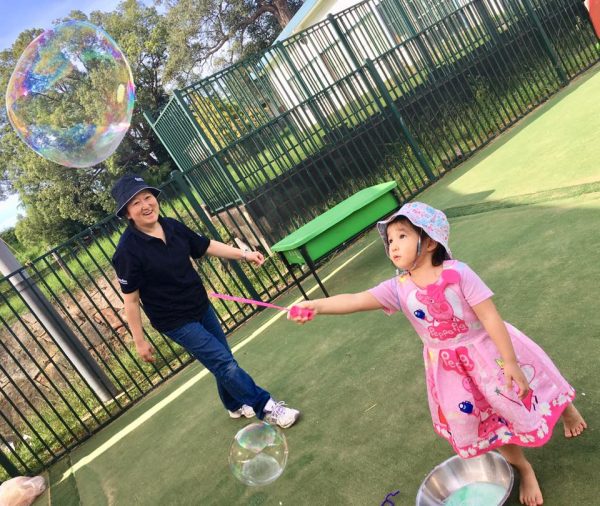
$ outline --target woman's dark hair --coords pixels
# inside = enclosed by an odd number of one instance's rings
[[[442,244],[436,242],[436,247],[433,252],[432,259],[432,265],[437,266],[442,265],[443,261],[447,259],[447,254],[446,250]],[[414,225],[409,219],[404,216],[399,216],[388,224],[388,228],[392,223],[400,223],[407,224],[414,230],[422,237],[426,237],[432,240],[423,230],[423,229]]]

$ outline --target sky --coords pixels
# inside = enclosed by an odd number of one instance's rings
[[[0,231],[13,227],[16,223],[17,219],[17,213],[24,214],[23,211],[18,209],[19,200],[18,195],[11,195],[5,200],[0,202]]]
[[[0,0],[0,51],[12,46],[16,38],[22,31],[32,28],[39,28],[46,29],[51,27],[54,20],[65,17],[73,10],[80,10],[87,14],[93,11],[98,10],[105,12],[110,12],[121,2],[119,0]],[[0,202],[0,231],[13,226],[16,222],[18,213],[23,215],[24,211],[18,208],[19,201],[17,196],[11,196],[7,199]],[[2,90],[2,97],[0,104],[3,108],[5,90]]]
[[[119,0],[4,0],[0,0],[0,50],[10,47],[16,38],[23,30],[31,28],[49,28],[54,20],[67,16],[71,10],[80,10],[87,14],[96,10],[107,12],[111,11],[119,4]]]

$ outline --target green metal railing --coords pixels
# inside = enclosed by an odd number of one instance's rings
[[[146,116],[181,170],[188,174],[201,199],[213,214],[242,205],[254,223],[264,223],[259,233],[270,244],[367,183],[382,181],[394,174],[407,197],[416,193],[506,129],[599,59],[600,52],[585,9],[579,0],[442,0],[433,2],[417,0],[366,0],[272,46],[267,50],[176,92],[171,102],[156,120]]]

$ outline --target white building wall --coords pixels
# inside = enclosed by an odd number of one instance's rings
[[[361,9],[362,20],[356,13],[343,15],[342,30],[352,42],[351,46],[360,64],[364,62],[365,58],[375,59],[384,51],[390,50],[402,40],[399,35],[388,30],[378,8],[373,8],[380,3],[376,0]],[[337,67],[328,63],[328,49],[322,46],[322,38],[320,38],[320,46],[314,43],[314,36],[309,35],[305,40],[302,51],[288,50],[293,63],[311,94],[323,88],[323,83],[329,86],[341,78]],[[359,3],[355,0],[317,0],[313,6],[287,36],[292,36],[322,21],[326,20],[329,14],[337,14]],[[287,65],[279,66],[274,64],[271,71],[275,72],[277,85],[286,107],[293,108],[301,101],[298,96],[298,76],[292,75]],[[415,62],[411,58],[408,51],[403,47],[399,47],[398,61],[407,67],[413,67]],[[394,78],[384,65],[378,65],[377,68],[384,82]],[[342,107],[348,104],[344,94],[337,92],[334,99]],[[338,47],[335,51],[342,55],[344,60],[352,61],[345,48],[338,43]],[[433,0],[431,6],[434,10],[438,6],[448,6],[448,0]],[[471,0],[454,0],[454,8],[468,4]],[[499,8],[496,2],[486,3],[492,14]],[[378,33],[378,48],[374,47],[371,41],[375,31]],[[307,119],[313,124],[317,118],[308,110]],[[337,37],[330,28],[329,35],[332,43]],[[468,21],[477,23],[478,19]],[[433,13],[423,13],[427,16]],[[352,64],[351,69],[357,68]]]

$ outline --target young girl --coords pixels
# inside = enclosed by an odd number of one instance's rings
[[[566,437],[578,436],[588,426],[572,403],[575,393],[543,350],[517,329],[502,320],[491,299],[493,293],[466,264],[453,259],[448,243],[449,223],[442,212],[422,203],[412,202],[405,205],[389,218],[376,224],[388,255],[398,270],[399,275],[367,291],[302,302],[298,305],[312,309],[315,314],[345,314],[365,310],[382,309],[389,314],[402,310],[422,339],[429,404],[435,431],[447,440],[462,458],[469,458],[496,448],[520,472],[520,502],[528,506],[542,505],[543,499],[535,474],[521,447],[541,446],[548,441],[555,423],[562,417]],[[308,318],[296,317],[297,323],[305,323]]]

